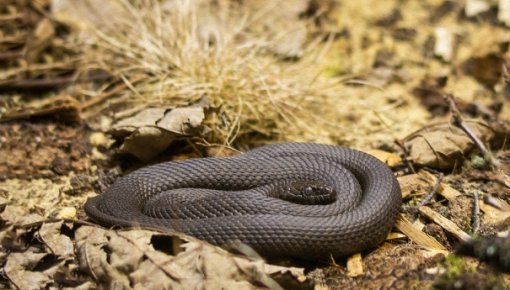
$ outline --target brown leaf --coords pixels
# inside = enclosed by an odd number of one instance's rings
[[[269,273],[289,272],[303,279],[304,274],[295,268],[281,268],[268,270],[265,263],[261,260],[252,260],[236,256],[222,249],[209,244],[181,234],[174,234],[170,235],[148,230],[133,230],[115,231],[83,226],[76,231],[76,241],[79,249],[78,255],[82,269],[91,273],[95,279],[106,287],[122,287],[128,289],[194,289],[198,288],[207,289],[259,289],[261,284],[274,289],[281,289],[275,281],[270,277]],[[171,248],[180,245],[183,251],[177,251]]]
[[[74,247],[73,243],[69,237],[61,233],[61,231],[63,224],[63,220],[58,222],[50,223],[44,223],[38,231],[41,241],[48,247],[50,251],[58,257],[66,259],[72,257],[74,254]]]
[[[47,273],[40,271],[31,271],[38,263],[48,255],[47,253],[39,253],[27,252],[25,253],[13,253],[8,256],[4,268],[4,272],[6,276],[11,282],[13,284],[20,289],[44,289],[50,284],[52,280]]]
[[[108,255],[104,248],[108,241],[105,230],[95,227],[83,226],[78,229],[75,234],[75,238],[78,250],[77,254],[81,270],[89,273],[96,280],[105,281],[104,277],[115,277],[112,268],[107,261]],[[120,276],[119,280],[124,277]]]
[[[473,148],[474,144],[468,136],[460,129],[448,123],[437,123],[423,128],[411,134],[404,139],[406,147],[409,148],[410,156],[414,163],[418,165],[441,169],[448,169],[453,167],[463,160],[465,154]],[[491,129],[481,121],[467,121],[467,123],[473,130],[478,137],[483,141],[490,140],[494,135]]]
[[[34,223],[42,221],[44,217],[38,214],[34,213],[28,213],[27,208],[21,206],[13,205],[8,205],[0,215],[0,220],[4,222],[9,225],[25,225]]]
[[[124,142],[120,149],[120,152],[125,153],[129,153],[141,160],[148,161],[164,150],[172,143],[175,138],[175,134],[155,127],[150,127],[140,127],[124,140]]]
[[[202,124],[205,117],[204,107],[196,104],[191,106],[172,109],[154,108],[149,108],[142,111],[132,117],[124,119],[114,125],[111,133],[116,136],[125,138],[124,143],[120,149],[124,153],[129,153],[144,161],[149,160],[167,148],[177,137],[197,135],[205,133],[206,128]]]

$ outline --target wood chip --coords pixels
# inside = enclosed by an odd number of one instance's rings
[[[460,192],[455,189],[444,183],[442,183],[439,188],[438,193],[450,201],[454,201],[457,197],[462,195]],[[433,186],[437,179],[437,177],[430,173],[426,171],[420,171],[418,174],[426,180],[428,181],[429,185]]]
[[[450,29],[443,27],[438,27],[435,31],[435,38],[436,40],[434,50],[435,55],[439,57],[445,61],[449,61],[452,59],[453,55],[454,41],[454,37],[453,33]]]
[[[480,208],[484,215],[484,223],[497,223],[502,221],[509,217],[510,217],[510,205],[503,200],[496,197],[497,202],[500,207],[500,209],[494,207],[490,205],[483,201],[480,204]],[[454,201],[458,197],[462,195],[459,191],[444,183],[442,183],[439,188],[438,193],[450,201]],[[436,178],[434,175],[426,171],[421,171],[416,175],[418,175],[427,181],[430,186],[435,182]],[[418,178],[414,177],[411,181],[408,181],[410,187],[404,188],[408,191],[412,190],[412,181],[418,181]],[[404,196],[404,189],[402,191]],[[399,182],[402,180],[399,178]]]
[[[510,0],[499,0],[498,14],[497,16],[498,20],[507,26],[510,26]]]
[[[373,149],[375,150],[370,150],[366,152],[372,155],[381,161],[385,163],[390,167],[394,167],[401,163],[402,159],[397,155],[396,154],[381,150]]]
[[[411,240],[420,246],[445,253],[448,253],[447,249],[440,243],[434,238],[423,232],[415,227],[404,215],[400,214],[397,218],[396,223],[396,227],[403,233]]]
[[[398,182],[399,182],[403,199],[417,193],[421,195],[425,194],[427,191],[423,190],[429,186],[429,182],[427,178],[425,178],[419,174],[412,174],[403,176],[397,178]]]
[[[351,277],[355,277],[359,276],[363,274],[363,269],[362,258],[361,253],[357,253],[348,258],[347,263],[347,276]]]
[[[497,208],[487,203],[483,199],[480,203],[480,208],[484,213],[483,219],[484,223],[499,223],[505,220],[510,217],[510,206],[504,200],[497,198],[493,198],[497,203],[500,208]]]
[[[459,239],[463,241],[467,241],[471,239],[471,237],[453,222],[430,208],[425,206],[419,207],[419,212],[442,227],[443,229],[452,234]]]
[[[392,240],[401,239],[407,237],[403,234],[394,232],[391,232],[387,235],[386,240]]]

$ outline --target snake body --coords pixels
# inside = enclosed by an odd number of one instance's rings
[[[214,157],[167,162],[142,168],[120,178],[102,194],[87,200],[84,211],[95,221],[106,226],[143,226],[181,232],[218,245],[223,245],[235,241],[247,244],[263,255],[317,259],[344,256],[373,247],[383,241],[392,227],[401,204],[400,188],[390,169],[374,157],[362,152],[338,146],[306,143],[284,143],[264,146],[235,157]]]

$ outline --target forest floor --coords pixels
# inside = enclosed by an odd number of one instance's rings
[[[120,289],[387,289],[510,289],[510,147],[510,3],[473,0],[378,1],[374,0],[346,1],[311,0],[275,1],[196,1],[174,0],[132,1],[0,0],[0,242],[1,288],[38,289],[74,288],[79,289],[115,288]],[[343,145],[373,154],[391,167],[400,182],[404,203],[394,228],[380,247],[342,259],[310,262],[289,260],[265,261],[241,245],[237,255],[185,235],[144,229],[105,229],[93,223],[82,210],[86,199],[101,193],[118,177],[143,166],[163,161],[200,157],[233,155],[267,143],[297,141]]]

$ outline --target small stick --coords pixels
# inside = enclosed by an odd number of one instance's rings
[[[22,54],[21,50],[17,50],[15,51],[4,51],[0,52],[0,60],[10,60],[10,59],[14,60],[19,58],[23,55]]]
[[[475,234],[479,231],[480,223],[480,212],[479,195],[477,191],[476,190],[472,193],[474,201],[473,216],[473,223],[472,228],[473,226],[473,235]]]
[[[418,209],[422,206],[428,205],[436,194],[442,181],[445,175],[441,172],[439,172],[436,182],[431,190],[423,200],[417,205],[408,207],[409,211],[414,214],[418,212]]]
[[[400,140],[395,140],[394,142],[401,148],[404,154],[404,161],[414,175],[416,172],[412,163],[408,158],[409,158],[409,151],[405,146],[404,142]]]
[[[491,153],[487,149],[483,143],[466,123],[463,119],[460,112],[457,107],[453,95],[447,93],[444,97],[449,107],[450,111],[452,115],[452,123],[458,127],[466,133],[470,139],[474,142],[481,152],[486,162],[492,167],[497,167],[496,161],[494,159]]]
[[[430,192],[416,207],[419,207],[424,206],[429,204],[437,192],[442,181],[444,177],[444,173],[440,172],[434,185],[434,186]]]
[[[48,89],[53,88],[57,86],[66,85],[71,83],[77,80],[77,78],[74,74],[70,76],[64,76],[48,78],[40,79],[17,79],[2,81],[0,83],[0,89],[9,90],[16,90],[14,89],[23,90]],[[79,81],[91,81],[102,80],[111,76],[108,74],[99,72],[88,76],[82,77]]]

